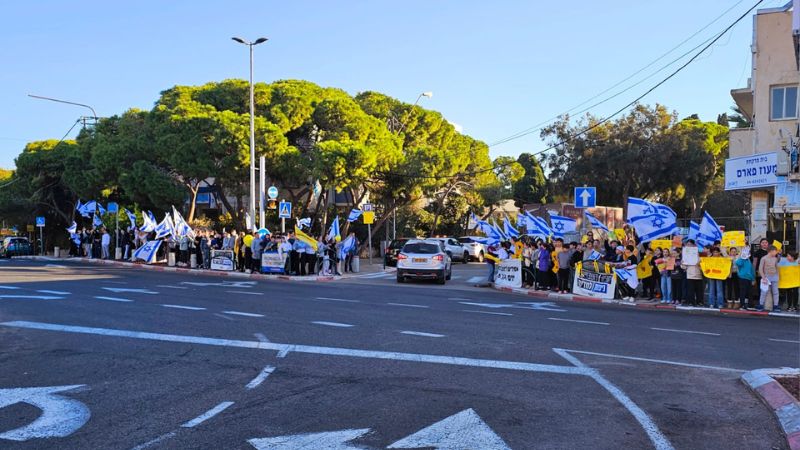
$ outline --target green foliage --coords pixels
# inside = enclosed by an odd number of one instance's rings
[[[523,204],[530,203],[547,203],[547,191],[548,187],[544,172],[537,158],[533,155],[529,153],[523,153],[516,159],[525,174],[513,184],[513,197],[518,207],[522,207]]]

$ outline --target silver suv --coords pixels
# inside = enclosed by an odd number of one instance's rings
[[[439,284],[443,284],[452,277],[451,258],[444,248],[444,244],[438,240],[431,239],[429,240],[409,240],[400,251],[397,261],[397,283],[403,283],[408,278],[435,279]]]

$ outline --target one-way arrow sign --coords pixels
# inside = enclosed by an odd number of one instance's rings
[[[335,450],[359,450],[363,447],[352,446],[347,443],[369,432],[369,428],[363,429],[352,429],[337,431],[283,436],[251,439],[247,441],[254,447],[259,450],[314,450],[318,449]]]
[[[59,393],[75,389],[85,385],[70,385],[68,386],[60,386],[28,388],[0,389],[0,408],[20,403],[26,403],[39,408],[42,412],[38,418],[29,424],[0,434],[0,439],[19,441],[24,441],[35,438],[66,437],[84,425],[90,419],[90,411],[82,402],[59,395]]]
[[[390,445],[389,448],[427,448],[431,447],[440,450],[458,450],[469,449],[492,450],[511,450],[508,446],[478,415],[474,410],[470,408],[444,419]]]
[[[575,187],[574,192],[575,206],[579,208],[592,208],[596,207],[596,187]]]

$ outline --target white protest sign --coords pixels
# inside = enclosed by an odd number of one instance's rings
[[[228,271],[234,271],[234,252],[231,250],[212,250],[211,257],[211,262],[210,266],[211,270]]]
[[[521,261],[518,259],[508,259],[499,262],[496,266],[495,276],[495,280],[494,282],[496,286],[504,287],[519,288],[522,286],[522,272]]]
[[[593,267],[592,263],[587,262],[587,267],[582,267],[575,275],[573,285],[573,294],[578,295],[606,299],[613,299],[616,286],[616,278],[613,273],[596,272],[586,269]]]
[[[699,258],[698,247],[687,247],[689,246],[683,248],[681,256],[682,256],[682,263],[686,265],[695,265],[699,264]]]

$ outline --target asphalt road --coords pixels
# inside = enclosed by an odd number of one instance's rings
[[[787,448],[774,417],[738,380],[743,370],[800,365],[800,334],[797,319],[736,317],[641,310],[619,306],[546,302],[471,286],[470,278],[484,274],[481,265],[454,265],[454,281],[444,287],[426,283],[397,285],[385,276],[328,282],[259,281],[106,267],[67,262],[51,263],[13,260],[0,263],[0,449],[264,448],[409,448],[472,449],[675,448],[734,449]]]

